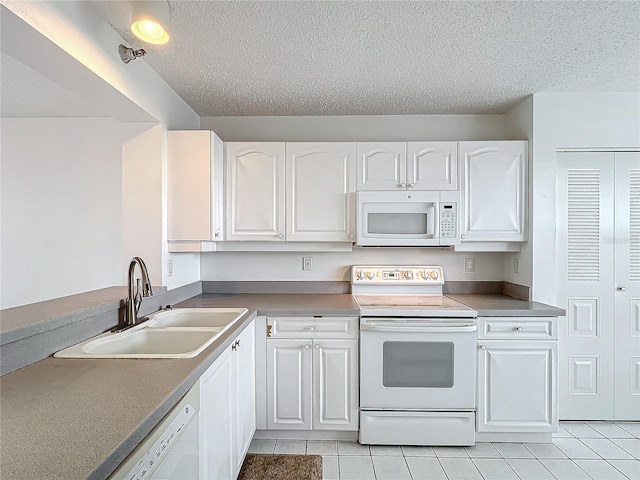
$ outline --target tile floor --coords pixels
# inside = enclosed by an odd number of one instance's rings
[[[254,440],[249,448],[250,453],[314,454],[323,456],[323,479],[358,480],[362,479],[385,480],[574,480],[640,480],[640,422],[561,422],[560,431],[554,435],[553,444],[517,443],[483,443],[470,447],[424,447],[366,446],[351,442],[333,441]]]

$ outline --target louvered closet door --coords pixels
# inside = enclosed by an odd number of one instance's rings
[[[614,293],[616,318],[615,329],[615,368],[616,376],[615,399],[615,420],[640,420],[640,153],[625,152],[615,154],[615,289]]]
[[[558,153],[557,203],[558,300],[565,305],[567,316],[560,324],[560,419],[620,420],[640,420],[640,153],[587,152],[589,153]]]

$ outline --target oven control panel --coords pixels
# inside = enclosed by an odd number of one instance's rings
[[[444,285],[444,277],[442,267],[438,266],[352,266],[351,284],[366,284],[389,285],[393,284],[400,285],[414,285],[419,284]]]

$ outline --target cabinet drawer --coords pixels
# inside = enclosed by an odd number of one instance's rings
[[[558,338],[557,327],[557,317],[478,317],[478,339],[535,339],[552,340]]]
[[[267,316],[267,338],[341,338],[358,339],[358,317],[330,317],[276,316]]]

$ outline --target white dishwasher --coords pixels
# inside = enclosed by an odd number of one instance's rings
[[[167,480],[197,480],[199,476],[199,424],[200,390],[198,381],[118,467],[109,478],[115,480],[142,480],[146,479]]]

